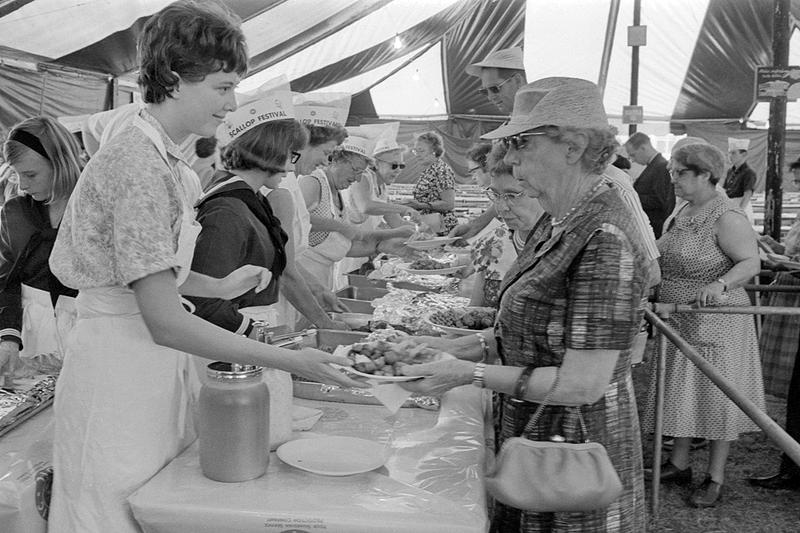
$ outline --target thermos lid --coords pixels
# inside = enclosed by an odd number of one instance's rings
[[[206,373],[209,378],[221,381],[239,381],[248,380],[254,378],[258,378],[262,375],[263,367],[252,365],[243,365],[226,362],[219,361],[208,364]]]

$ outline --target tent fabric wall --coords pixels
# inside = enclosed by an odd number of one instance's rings
[[[109,86],[106,79],[91,75],[83,75],[72,72],[61,72],[50,70],[34,71],[0,64],[0,129],[7,128],[33,115],[61,116],[93,113],[106,108],[109,98]]]
[[[747,163],[756,173],[758,177],[756,192],[763,192],[766,178],[767,158],[767,140],[768,134],[767,130],[744,129],[737,123],[692,123],[687,125],[687,135],[703,138],[727,154],[728,138],[746,138],[750,140]],[[786,130],[785,135],[785,161],[784,168],[779,170],[782,176],[784,190],[796,190],[791,182],[792,176],[788,169],[789,164],[800,157],[800,130]]]
[[[447,90],[446,95],[448,111],[452,114],[464,114],[497,115],[497,109],[476,91],[481,86],[477,78],[466,74],[465,69],[469,64],[482,60],[492,51],[522,45],[525,20],[525,0],[498,0],[494,2],[481,2],[473,12],[444,36],[443,67]]]

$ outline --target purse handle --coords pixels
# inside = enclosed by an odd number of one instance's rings
[[[557,366],[556,377],[551,387],[543,398],[534,414],[531,417],[528,423],[523,430],[523,434],[532,432],[536,425],[544,409],[549,403],[551,397],[559,383],[560,375],[560,371]],[[588,434],[580,406],[577,406],[577,411],[582,433],[584,438],[584,442],[590,442],[587,436]]]

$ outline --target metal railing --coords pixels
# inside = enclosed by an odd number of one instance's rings
[[[793,461],[800,464],[800,444],[791,437],[786,431],[740,391],[712,365],[705,360],[674,328],[663,321],[672,314],[678,313],[733,314],[768,315],[800,315],[800,308],[790,307],[752,306],[696,307],[688,305],[660,303],[653,303],[651,309],[645,309],[645,318],[651,323],[658,333],[658,348],[656,364],[656,404],[654,430],[654,445],[652,491],[652,514],[655,519],[658,515],[661,466],[665,373],[665,359],[668,340],[674,344],[678,349],[755,423],[762,429],[767,436],[781,448]],[[749,286],[751,290],[766,291],[769,286]],[[797,292],[800,287],[786,286],[786,292]],[[776,291],[778,286],[772,286],[772,291]]]

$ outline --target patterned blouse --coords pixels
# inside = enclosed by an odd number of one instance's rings
[[[424,170],[420,176],[413,190],[413,198],[418,202],[425,203],[430,202],[441,201],[441,192],[455,189],[455,174],[451,167],[441,159],[437,159],[437,161]],[[458,224],[457,218],[454,212],[450,211],[442,212],[442,225],[440,234],[446,234]],[[426,209],[422,209],[418,211],[423,215],[439,212]]]
[[[163,139],[173,170],[167,165],[150,139],[137,127],[130,125],[120,132],[91,159],[85,168],[68,203],[50,259],[51,270],[66,286],[79,289],[128,285],[151,274],[177,267],[176,253],[182,213],[182,195],[173,173],[178,160],[182,158],[180,149],[168,136],[156,119],[144,109],[140,116],[153,126]]]

